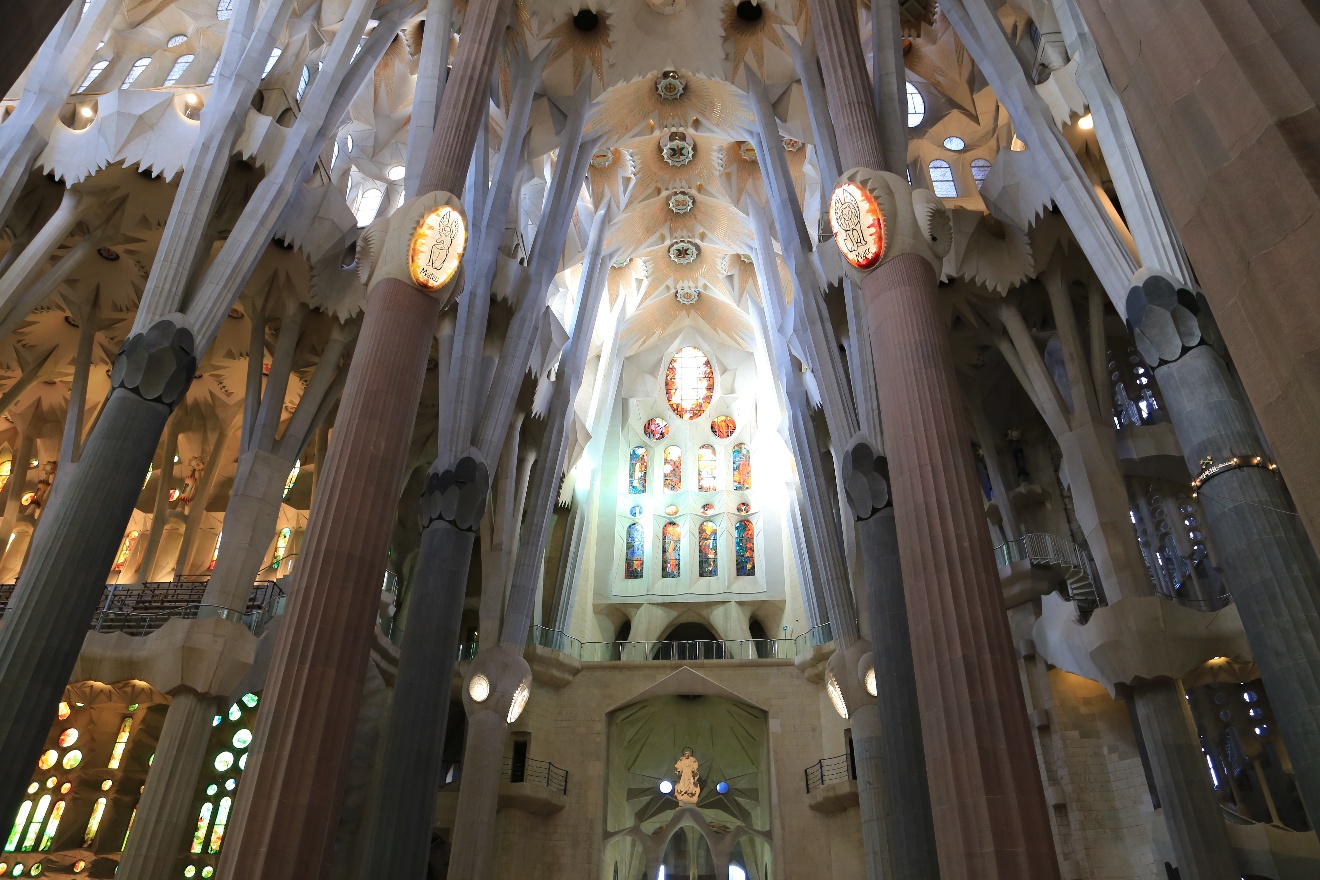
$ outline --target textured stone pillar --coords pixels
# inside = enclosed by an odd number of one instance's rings
[[[1132,695],[1152,772],[1182,880],[1237,880],[1240,876],[1218,803],[1212,792],[1198,737],[1195,733],[1181,687],[1175,682],[1163,682],[1133,688]]]
[[[102,595],[109,572],[157,442],[173,407],[182,399],[196,368],[191,331],[164,318],[145,332],[130,336],[116,359],[112,373],[112,390],[77,468],[67,471],[63,488],[53,496],[38,523],[26,563],[0,632],[0,755],[0,825],[11,822],[49,730],[49,725],[78,657],[92,615]],[[71,533],[80,539],[71,545],[66,539]]]
[[[436,793],[442,782],[442,756],[463,607],[476,528],[484,510],[489,483],[485,467],[466,457],[452,470],[430,475],[422,503],[424,530],[407,602],[408,608],[388,730],[385,734],[373,803],[368,812],[369,827],[361,876],[375,880],[425,876]],[[447,490],[461,498],[460,510],[442,503]]]
[[[878,388],[885,429],[902,566],[941,874],[943,878],[1058,878],[1058,868],[1031,735],[986,523],[982,514],[948,333],[931,262],[915,253],[901,253],[865,277],[862,284],[874,346]]]
[[[321,876],[327,875],[365,666],[391,530],[397,507],[397,494],[441,302],[400,279],[386,278],[373,286],[337,417],[333,440],[321,476],[295,574],[295,583],[273,658],[244,785],[239,790],[232,827],[221,858],[219,875],[234,878]],[[485,123],[489,81],[512,0],[474,0],[465,14],[463,36],[443,98],[441,116],[422,174],[421,190],[461,193],[478,129]]]
[[[1202,481],[1197,496],[1255,658],[1269,692],[1300,793],[1310,815],[1320,817],[1320,564],[1278,470],[1257,466],[1230,467]],[[1140,272],[1127,299],[1128,318],[1139,350],[1152,366],[1190,470],[1194,475],[1237,458],[1242,463],[1267,454],[1245,395],[1213,345],[1219,336],[1204,298],[1178,288],[1165,276]]]
[[[889,782],[886,776],[885,748],[877,704],[874,700],[850,707],[850,717],[853,759],[858,786],[859,806],[866,880],[881,880],[902,876],[894,870],[895,851],[903,848],[904,844],[888,835],[891,816],[887,813]]]
[[[863,749],[876,748],[882,767],[881,776],[885,781],[877,814],[886,822],[885,838],[896,843],[889,852],[890,877],[911,880],[936,880],[940,877],[931,808],[910,637],[893,506],[890,502],[886,459],[876,456],[867,444],[854,445],[845,456],[844,481],[848,502],[855,517],[863,559],[868,623],[876,688],[877,734],[874,744],[859,744],[859,730],[854,726],[854,747],[860,763]]]
[[[133,820],[133,833],[129,837],[116,877],[120,880],[172,880],[177,876],[179,855],[194,824],[193,802],[213,723],[219,704],[216,699],[185,688],[173,694],[143,792]]]

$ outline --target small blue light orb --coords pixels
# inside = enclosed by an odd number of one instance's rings
[[[716,789],[718,793],[722,794],[726,794],[729,789],[728,782],[721,781],[716,785]]]
[[[667,795],[672,793],[674,787],[672,782],[668,780],[662,780],[659,785],[660,793]]]

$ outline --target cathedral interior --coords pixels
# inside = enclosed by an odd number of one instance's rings
[[[1315,880],[1320,864],[1320,507],[1320,7],[1303,0],[0,0],[0,671],[0,878],[281,880]]]

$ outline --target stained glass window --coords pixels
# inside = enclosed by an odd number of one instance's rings
[[[629,494],[644,494],[647,489],[647,467],[648,453],[646,448],[642,446],[634,446],[630,452],[629,465]]]
[[[958,198],[958,192],[951,167],[947,161],[938,159],[931,162],[928,168],[934,193],[941,198]]]
[[[682,531],[677,522],[666,522],[662,529],[662,545],[661,549],[662,561],[662,578],[676,578],[680,576]]]
[[[291,536],[291,528],[286,527],[280,530],[277,536],[274,556],[271,567],[274,570],[278,571],[285,557]]]
[[[743,491],[750,490],[752,486],[751,461],[751,453],[748,445],[740,443],[734,446],[732,452],[733,489]]]
[[[717,490],[717,474],[718,458],[715,448],[708,444],[702,446],[698,449],[697,466],[698,492],[712,492]]]
[[[208,570],[214,570],[218,559],[218,555],[220,550],[223,536],[222,530],[217,536],[217,539],[214,546],[212,556],[208,566]]]
[[[716,577],[718,573],[718,530],[714,523],[706,520],[698,527],[699,577]]]
[[[0,491],[2,491],[7,484],[12,472],[12,460],[7,460],[0,464]]]
[[[665,420],[658,418],[651,418],[644,425],[643,432],[649,439],[657,441],[664,439],[669,434],[669,426]]]
[[[119,769],[132,727],[133,720],[130,716],[123,719],[120,726],[108,765],[108,769]]]
[[[663,465],[663,484],[665,492],[676,492],[681,490],[682,486],[682,452],[678,446],[669,446],[664,450]]]
[[[627,527],[625,543],[625,579],[642,579],[644,572],[645,539],[643,526],[639,523],[632,523]]]
[[[714,391],[714,378],[713,367],[708,357],[699,348],[688,346],[678,351],[671,360],[666,370],[665,387],[667,402],[675,414],[686,420],[693,420],[705,413],[713,397]]]
[[[89,818],[84,835],[84,847],[88,847],[96,837],[107,803],[107,799],[101,796],[95,803]]]
[[[300,460],[296,460],[286,479],[282,495],[282,497],[287,497],[288,493],[293,487],[299,475],[301,467]]]
[[[737,576],[755,576],[755,528],[752,522],[748,520],[742,520],[735,524],[735,542],[736,572]]]
[[[191,857],[185,860],[184,876],[212,877],[225,838],[227,822],[231,815],[236,791],[247,761],[247,751],[253,740],[252,733],[255,711],[259,699],[256,694],[248,693],[231,705],[225,715],[215,715],[212,734],[208,746],[208,761],[199,780],[199,791],[193,814],[196,820],[188,851]]]
[[[121,545],[121,547],[115,559],[112,570],[118,572],[123,570],[133,550],[139,535],[139,531],[133,530],[126,535]]]
[[[717,437],[721,439],[727,439],[733,435],[737,429],[736,421],[732,417],[726,416],[719,416],[712,420],[711,427],[712,433]]]
[[[983,158],[977,158],[972,161],[971,166],[973,177],[978,190],[979,190],[991,171],[992,165],[990,161]]]

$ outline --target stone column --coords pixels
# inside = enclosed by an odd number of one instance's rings
[[[203,764],[214,717],[220,705],[216,698],[184,688],[173,694],[145,787],[133,821],[133,833],[129,838],[116,876],[122,880],[171,880],[176,876],[179,853],[195,820],[192,810],[199,775]]]
[[[1194,731],[1182,688],[1175,682],[1168,681],[1134,688],[1132,696],[1172,844],[1182,880],[1238,880],[1239,876],[1218,803],[1211,789],[1198,738]]]
[[[1191,473],[1203,474],[1197,495],[1258,667],[1269,691],[1301,796],[1311,816],[1320,816],[1320,564],[1279,472],[1273,466],[1245,395],[1217,350],[1218,331],[1205,300],[1165,276],[1144,272],[1137,274],[1127,300],[1127,317],[1140,353],[1152,366]]]
[[[876,375],[885,428],[906,597],[941,874],[943,878],[1058,878],[1058,867],[1000,587],[971,458],[971,438],[963,419],[945,313],[939,304],[935,272],[927,256],[902,252],[865,277],[862,286],[875,348]]]
[[[327,873],[349,754],[388,541],[397,505],[397,492],[442,302],[401,279],[386,278],[373,286],[337,417],[337,424],[295,574],[295,584],[276,647],[244,785],[238,793],[231,835],[221,857],[221,877],[289,877]],[[479,127],[484,125],[489,81],[511,4],[510,0],[474,0],[465,15],[463,39],[442,99],[441,118],[423,170],[421,192],[461,192]]]
[[[374,802],[369,808],[361,877],[376,880],[424,876],[428,858],[436,793],[441,784],[442,750],[450,703],[450,691],[460,635],[461,617],[476,529],[484,513],[490,480],[485,466],[467,456],[442,474],[430,473],[422,500],[423,534],[407,602],[408,608],[389,724],[382,746]]]
[[[102,595],[109,572],[162,429],[173,408],[181,401],[196,369],[192,332],[167,317],[127,340],[116,359],[111,377],[112,391],[77,468],[70,473],[41,516],[26,563],[0,633],[0,753],[7,757],[0,765],[0,826],[11,821],[49,729],[49,720],[76,663],[90,619]],[[80,536],[70,548],[65,537]]]
[[[859,741],[858,730],[854,728],[854,748],[860,758],[863,750],[877,750],[885,782],[876,814],[887,825],[883,839],[897,842],[888,855],[892,877],[908,880],[939,880],[939,870],[909,630],[893,507],[889,495],[886,459],[875,455],[867,444],[858,443],[846,453],[844,468],[845,491],[857,524],[864,564],[867,616],[875,681],[878,736],[867,742]]]

